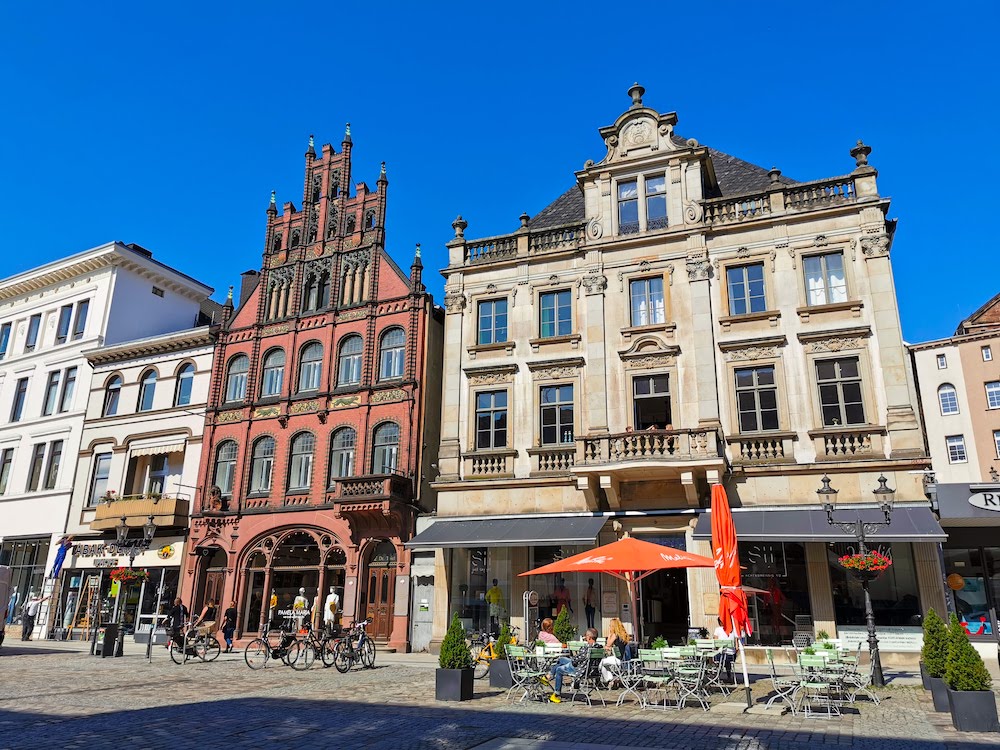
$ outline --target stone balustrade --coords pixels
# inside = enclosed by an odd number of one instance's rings
[[[794,432],[777,432],[748,435],[737,435],[729,436],[725,439],[729,445],[733,463],[740,464],[761,464],[794,462],[794,442],[797,436]]]
[[[593,465],[623,463],[642,461],[687,461],[719,457],[721,444],[718,431],[714,429],[680,429],[676,430],[646,430],[579,438],[582,448],[581,465]]]
[[[814,442],[817,460],[850,460],[858,458],[872,458],[885,457],[882,438],[886,431],[883,426],[863,425],[855,427],[851,426],[831,427],[810,431],[809,436]]]
[[[503,451],[480,451],[463,454],[463,460],[464,464],[463,477],[469,479],[492,479],[506,477],[512,477],[514,473],[513,463],[518,451],[512,450]]]
[[[843,176],[791,185],[778,184],[772,190],[737,196],[729,196],[701,201],[704,223],[712,226],[744,222],[769,216],[820,209],[834,205],[854,203],[858,199],[854,176]]]
[[[555,475],[570,474],[576,462],[576,444],[533,448],[527,451],[532,458],[532,475]]]
[[[513,235],[508,235],[483,239],[468,243],[466,247],[466,258],[468,264],[476,264],[494,262],[514,258],[517,254],[517,238]]]

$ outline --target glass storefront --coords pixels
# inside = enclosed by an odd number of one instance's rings
[[[50,536],[30,538],[5,540],[0,546],[0,565],[12,568],[11,591],[17,591],[16,601],[13,597],[7,602],[0,603],[0,608],[7,610],[7,617],[9,622],[20,616],[22,606],[29,596],[41,592],[46,572],[45,567],[49,552]],[[15,604],[13,608],[8,608],[11,603]]]
[[[1000,547],[966,547],[950,548],[946,545],[943,549],[945,574],[950,608],[958,614],[961,622],[970,636],[985,636],[994,637],[997,632],[996,613],[996,603],[1000,594],[1000,571],[997,566],[1000,561]]]
[[[510,620],[512,608],[516,616],[521,602],[511,602],[512,579],[510,553],[510,548],[487,548],[453,549],[453,579],[451,597],[452,605],[466,629],[471,632],[498,632],[501,624]]]
[[[754,631],[748,642],[754,645],[775,645],[792,642],[797,617],[811,617],[811,610],[805,548],[805,544],[790,542],[740,542],[738,548],[744,586],[750,589],[747,594],[750,615]]]
[[[877,579],[869,584],[869,588],[876,625],[885,626],[918,626],[922,623],[918,584],[912,548],[910,543],[891,543],[871,547],[892,559],[892,565]],[[838,561],[841,556],[856,553],[857,549],[854,543],[827,544],[827,551],[837,626],[865,626],[864,596],[861,582],[841,566]]]
[[[159,613],[166,613],[177,595],[179,580],[178,568],[152,568],[142,568],[150,575],[144,586],[141,582],[125,586],[115,586],[109,575],[110,570],[92,569],[72,569],[62,571],[63,588],[53,622],[56,638],[77,640],[89,638],[94,622],[111,622],[115,615],[116,598],[118,609],[118,621],[123,625],[125,634],[134,634],[139,615],[151,615],[156,611],[157,591],[163,576],[163,590]]]

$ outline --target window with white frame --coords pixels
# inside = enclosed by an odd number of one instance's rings
[[[988,362],[993,359],[991,346],[987,345],[981,347],[981,352],[983,361]]]
[[[58,411],[63,414],[71,409],[75,389],[75,384],[77,377],[77,367],[70,367],[65,371],[64,376]]]
[[[61,371],[52,371],[48,376],[43,403],[42,416],[48,416],[55,412],[61,376]]]
[[[985,385],[988,407],[990,409],[996,409],[1000,408],[1000,381],[991,381],[984,384]]]
[[[380,343],[380,359],[379,380],[399,379],[403,377],[405,368],[405,343],[406,339],[404,329],[394,326],[383,333]]]
[[[214,477],[214,484],[219,488],[221,496],[225,498],[231,498],[233,491],[236,463],[238,450],[235,442],[230,440],[220,443],[217,449]]]
[[[508,299],[494,299],[480,302],[478,306],[478,345],[484,345],[502,343],[508,341]]]
[[[631,310],[631,326],[643,326],[661,324],[666,323],[665,312],[664,285],[662,276],[652,277],[632,280],[629,285]]]
[[[38,490],[40,485],[45,457],[46,445],[43,443],[33,445],[26,487],[26,491],[32,492]]]
[[[143,374],[140,384],[140,392],[138,404],[138,411],[148,411],[153,409],[157,378],[157,374],[154,370],[150,370]]]
[[[291,443],[287,491],[306,491],[311,487],[315,438],[312,433],[304,432],[295,436]]]
[[[321,344],[315,341],[307,344],[302,348],[300,355],[298,392],[318,390],[320,386],[323,354],[323,348]]]
[[[24,352],[33,352],[37,345],[39,332],[41,321],[41,314],[34,314],[29,320],[27,333],[25,341]]]
[[[169,458],[168,454],[157,454],[150,457],[149,473],[146,492],[150,495],[162,495],[165,490],[167,477],[169,473]]]
[[[665,175],[650,175],[645,177],[645,194],[646,224],[647,230],[653,230],[668,227]]]
[[[993,434],[996,452],[997,457],[1000,458],[1000,430],[993,431]]]
[[[0,455],[0,495],[5,494],[7,489],[13,460],[14,448],[5,448]]]
[[[231,358],[227,372],[226,387],[226,402],[237,402],[245,400],[249,367],[249,358],[245,355],[241,354]]]
[[[253,494],[258,493],[265,493],[271,490],[275,449],[275,439],[269,436],[265,436],[258,439],[253,445],[251,465],[251,475],[249,492]]]
[[[943,353],[939,353],[936,356],[937,369],[947,369],[947,356]]]
[[[99,503],[100,499],[106,495],[108,487],[112,457],[112,453],[95,454],[91,483],[91,488],[89,496],[89,506],[95,506]]]
[[[283,375],[285,364],[285,354],[283,349],[272,349],[264,356],[262,371],[261,397],[272,397],[281,395],[283,381]]]
[[[539,337],[546,338],[570,335],[572,331],[572,309],[571,294],[569,290],[542,293],[539,298],[540,306],[540,320]]]
[[[848,297],[843,257],[841,252],[806,256],[803,260],[803,266],[807,299],[807,304],[811,306],[831,304],[847,301]]]
[[[10,415],[10,422],[18,422],[22,418],[24,406],[28,389],[29,382],[29,378],[25,377],[18,379],[15,388],[15,392]]]
[[[121,376],[115,375],[108,382],[106,388],[102,416],[113,416],[117,414],[120,400],[120,395],[123,382]]]
[[[50,443],[46,465],[45,476],[43,484],[43,489],[50,490],[56,488],[63,447],[63,440],[55,440]]]
[[[84,335],[89,309],[89,300],[83,300],[77,303],[73,326],[72,338],[75,340],[81,339]]]
[[[815,363],[822,415],[823,425],[829,427],[865,424],[865,418],[859,360],[856,356],[836,359],[820,360]]]
[[[957,391],[953,385],[949,383],[944,383],[938,389],[938,396],[941,414],[946,415],[959,414],[959,409],[957,395]]]
[[[960,463],[966,463],[968,459],[963,435],[946,436],[946,442],[948,453],[949,462],[953,464]]]
[[[731,266],[726,269],[726,275],[730,315],[742,315],[765,311],[767,307],[765,296],[764,273],[764,265],[760,263],[737,266]]]
[[[573,384],[554,386],[548,386],[540,388],[540,413],[541,445],[556,445],[574,443],[574,413]]]
[[[735,384],[739,425],[741,433],[777,430],[779,426],[775,369],[773,365],[735,369]]]
[[[360,384],[361,377],[363,344],[361,335],[349,335],[342,340],[340,347],[338,366],[337,386],[341,387]]]
[[[175,388],[175,395],[174,402],[175,406],[185,406],[191,403],[192,396],[193,382],[195,371],[194,365],[190,363],[185,363],[178,372]]]
[[[330,463],[330,477],[331,481],[338,478],[350,477],[354,475],[355,455],[357,438],[355,429],[348,427],[342,427],[334,432],[331,440]]]
[[[72,304],[64,305],[60,308],[56,334],[56,344],[65,344],[69,337],[73,307]]]
[[[638,184],[636,180],[618,182],[618,224],[619,234],[630,234],[639,232],[638,199]]]
[[[481,392],[476,394],[476,448],[480,450],[501,449],[507,446],[508,395],[506,390]]]
[[[395,472],[398,464],[400,436],[399,426],[393,422],[385,422],[376,428],[373,435],[373,442],[374,446],[372,472],[376,474],[387,474]]]

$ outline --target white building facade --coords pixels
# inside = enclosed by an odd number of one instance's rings
[[[195,325],[212,289],[153,259],[150,252],[138,246],[114,242],[35,268],[0,281],[0,564],[12,567],[17,596],[8,603],[8,619],[15,619],[28,595],[44,590],[45,577],[51,570],[58,544],[66,526],[93,371],[84,351],[149,335],[185,329]],[[49,607],[47,602],[36,621],[36,634],[44,632]]]

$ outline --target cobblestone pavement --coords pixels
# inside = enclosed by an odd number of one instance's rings
[[[955,733],[946,715],[935,715],[918,687],[886,688],[881,706],[864,703],[857,712],[832,720],[727,711],[717,704],[708,713],[692,707],[681,711],[643,711],[628,703],[621,707],[564,703],[511,706],[499,691],[477,682],[476,700],[461,704],[435,702],[433,661],[413,655],[379,656],[376,670],[358,669],[345,675],[318,665],[306,673],[275,665],[258,672],[247,669],[241,654],[223,655],[216,663],[173,665],[162,646],[156,648],[152,665],[134,653],[118,659],[98,659],[81,652],[8,642],[0,653],[0,748],[58,747],[64,750],[128,746],[132,750],[169,747],[173,750],[211,745],[229,748],[291,748],[299,745],[344,750],[363,748],[454,750],[477,747],[591,748],[642,747],[693,750],[816,750],[817,744],[835,750],[874,748],[893,750],[940,750],[1000,745],[1000,737]],[[766,695],[766,683],[755,684],[755,698]]]

